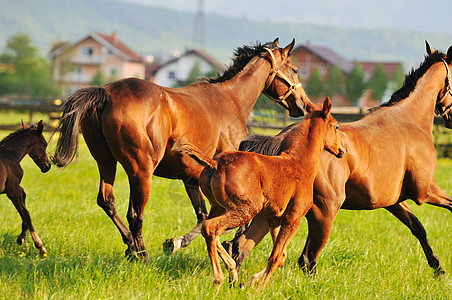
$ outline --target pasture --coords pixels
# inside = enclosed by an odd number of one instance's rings
[[[284,266],[275,272],[266,289],[258,294],[253,288],[231,287],[226,283],[219,288],[212,287],[212,273],[204,240],[200,235],[188,248],[180,250],[170,258],[163,254],[162,245],[166,238],[181,236],[194,226],[196,217],[181,183],[154,177],[152,195],[146,207],[143,232],[151,263],[129,262],[124,258],[125,247],[116,228],[96,202],[99,177],[95,163],[81,139],[81,149],[77,164],[72,164],[62,171],[54,167],[43,175],[27,156],[22,163],[25,174],[22,184],[27,194],[26,202],[36,230],[50,254],[42,259],[28,234],[25,245],[19,246],[15,242],[21,228],[20,217],[7,197],[2,194],[0,202],[0,299],[243,299],[383,299],[452,299],[452,219],[449,211],[428,205],[417,206],[410,201],[413,211],[425,227],[431,245],[446,272],[441,278],[434,277],[418,242],[405,226],[385,210],[367,211],[340,211],[328,243],[320,257],[317,276],[306,276],[298,268],[297,260],[303,248],[308,228],[304,219],[298,232],[288,247],[288,257]],[[271,241],[268,236],[253,251],[241,269],[240,282],[246,282],[250,276],[264,268],[272,247]],[[129,192],[127,179],[123,170],[119,166],[115,189],[118,212],[125,218]],[[445,191],[452,195],[452,159],[440,159],[435,177]],[[47,149],[52,152],[55,144],[54,139]],[[4,138],[10,132],[0,132],[0,139]]]

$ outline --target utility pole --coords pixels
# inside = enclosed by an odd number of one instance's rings
[[[197,9],[195,15],[194,25],[193,40],[193,47],[196,48],[204,49],[206,45],[205,44],[205,30],[204,9],[204,0],[197,0]]]

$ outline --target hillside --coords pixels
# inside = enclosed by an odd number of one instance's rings
[[[28,0],[18,0],[14,1],[0,0],[0,51],[3,51],[7,38],[19,32],[27,33],[41,50],[44,55],[54,42],[77,39],[92,30],[108,33],[116,31],[121,39],[144,56],[151,55],[158,55],[164,51],[175,50],[183,51],[192,46],[194,14],[132,3],[109,0],[42,0],[38,1]],[[205,16],[206,30],[206,50],[218,59],[228,64],[233,51],[238,46],[257,41],[268,41],[280,36],[281,43],[288,44],[295,37],[297,44],[308,42],[327,46],[348,59],[402,61],[406,67],[416,66],[422,59],[424,52],[424,40],[428,40],[433,47],[446,51],[452,41],[452,35],[430,34],[387,29],[373,30],[362,30],[284,23],[273,23],[267,20],[253,21],[243,18],[226,17],[209,13]]]

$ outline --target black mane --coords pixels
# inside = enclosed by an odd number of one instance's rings
[[[378,107],[370,109],[370,112],[374,111],[381,107],[386,107],[391,106],[400,101],[407,98],[410,94],[415,88],[418,80],[423,76],[432,65],[446,58],[445,54],[439,51],[435,51],[430,55],[426,56],[424,61],[415,71],[413,67],[411,70],[405,77],[404,83],[400,89],[393,93],[389,101],[383,103]]]
[[[258,135],[251,135],[247,137],[242,140],[239,146],[239,151],[253,152],[269,156],[276,156],[282,153],[282,143],[287,135],[291,130],[293,128],[297,126],[299,122],[290,125],[281,131],[278,135],[274,136]]]
[[[217,83],[224,82],[232,78],[242,70],[251,60],[253,58],[265,51],[264,47],[265,48],[274,49],[276,48],[275,42],[271,42],[264,44],[257,42],[255,43],[257,44],[248,46],[246,45],[242,47],[237,48],[234,52],[234,56],[232,59],[232,63],[230,67],[220,76],[216,78],[211,78],[205,80],[211,83]]]
[[[21,128],[17,130],[16,131],[11,133],[7,136],[1,141],[0,142],[0,147],[6,145],[8,143],[17,136],[30,129],[31,128],[35,128],[35,126],[34,125],[27,128]]]

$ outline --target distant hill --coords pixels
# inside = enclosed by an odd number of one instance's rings
[[[0,0],[0,52],[3,52],[8,37],[20,32],[28,34],[45,55],[53,43],[64,41],[71,41],[91,31],[110,33],[116,31],[120,39],[144,56],[157,55],[170,50],[182,51],[192,47],[192,42],[195,14],[143,5],[111,0],[42,0],[38,1],[28,0]],[[208,13],[205,17],[206,41],[206,51],[227,65],[236,47],[258,41],[265,42],[280,36],[281,43],[285,45],[296,37],[297,46],[308,41],[312,44],[325,45],[348,59],[396,61],[402,61],[407,68],[416,67],[423,59],[424,51],[424,40],[428,40],[433,47],[445,51],[452,43],[452,35],[419,33],[397,30],[362,30],[283,23],[273,23],[267,20],[257,22],[241,18],[225,17]]]

